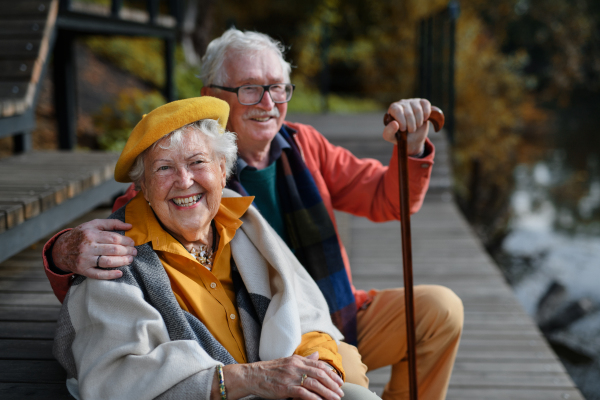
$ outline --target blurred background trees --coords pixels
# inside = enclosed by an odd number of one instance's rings
[[[456,32],[455,86],[456,92],[454,160],[456,197],[465,214],[474,225],[492,252],[502,242],[510,220],[509,203],[514,181],[512,171],[517,163],[533,162],[543,155],[539,143],[574,148],[567,155],[581,169],[585,169],[588,155],[600,148],[600,136],[595,134],[595,114],[600,92],[600,3],[592,0],[461,0]],[[250,3],[237,0],[188,0],[184,15],[185,21],[177,56],[176,77],[178,96],[184,98],[198,95],[203,84],[197,77],[200,59],[209,41],[231,26],[267,33],[287,45],[287,57],[294,67],[292,78],[298,88],[290,105],[290,112],[359,112],[385,109],[391,101],[415,96],[418,88],[418,27],[420,21],[447,8],[450,0],[256,0]],[[91,63],[105,73],[82,74],[80,89],[80,142],[87,147],[119,150],[136,120],[132,116],[164,102],[159,91],[163,84],[162,42],[150,39],[88,37],[79,44],[81,64]],[[127,0],[125,7],[144,9],[145,0]],[[111,85],[97,76],[113,77],[118,88],[106,94]],[[72,0],[91,4],[109,6],[109,0]],[[132,86],[117,78],[126,72],[136,83]],[[42,119],[48,117],[47,105],[41,105]],[[53,141],[37,139],[38,147]],[[49,124],[40,123],[40,130],[47,132]],[[565,131],[571,132],[568,136],[558,134]]]

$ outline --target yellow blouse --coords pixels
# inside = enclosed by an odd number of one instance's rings
[[[216,228],[220,238],[215,256],[212,272],[205,268],[172,236],[162,228],[154,213],[140,193],[127,204],[125,220],[134,226],[124,234],[133,239],[136,246],[151,242],[169,277],[172,290],[181,308],[200,319],[211,333],[230,353],[238,363],[247,363],[244,339],[235,299],[235,294],[231,274],[231,250],[230,243],[236,231],[242,224],[240,218],[251,205],[253,197],[243,197],[223,198],[214,220]],[[303,335],[295,354],[305,356],[319,350],[319,358],[328,363],[344,374],[336,343],[329,335],[319,332],[311,332]]]

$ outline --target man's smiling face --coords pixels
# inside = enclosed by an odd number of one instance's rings
[[[274,104],[269,93],[265,92],[261,102],[255,105],[244,105],[240,104],[235,93],[214,89],[210,89],[202,92],[222,99],[229,103],[230,111],[227,129],[236,133],[238,137],[238,147],[241,151],[263,145],[272,141],[284,122],[287,110],[287,103]],[[250,84],[266,85],[286,82],[278,56],[271,50],[267,49],[260,52],[246,53],[228,53],[223,66],[227,77],[222,86],[235,87]]]

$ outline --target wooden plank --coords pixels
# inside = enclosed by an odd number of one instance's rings
[[[452,377],[452,385],[456,387],[465,386],[469,386],[476,380],[478,388],[493,388],[497,389],[506,388],[541,388],[566,388],[570,387],[571,383],[570,379],[561,371],[557,372],[531,373],[526,372],[496,371],[454,371]],[[374,375],[369,379],[375,384],[385,384],[388,380],[386,376]]]
[[[12,82],[0,82],[0,100],[13,100],[23,98],[26,94],[29,83],[24,81],[16,81]]]
[[[0,203],[0,213],[4,214],[5,218],[6,226],[5,224],[6,229],[10,229],[19,224],[25,221],[25,214],[24,209],[22,205],[12,204],[4,204]]]
[[[23,189],[19,190],[11,189],[13,190],[8,190],[4,188],[0,188],[0,198],[31,197],[33,196],[37,198],[40,204],[40,211],[46,210],[56,205],[56,200],[55,193],[50,190],[41,189],[33,190],[25,190]]]
[[[14,307],[0,306],[0,321],[17,321],[40,322],[56,322],[60,310],[59,306],[42,308],[34,307],[12,306]]]
[[[541,362],[534,360],[530,362],[522,362],[521,360],[513,362],[507,362],[503,360],[498,362],[494,361],[479,362],[459,360],[456,364],[453,371],[463,371],[468,372],[472,371],[499,372],[532,373],[537,373],[541,374],[550,373],[564,373],[565,370],[560,363],[552,362]]]
[[[40,199],[37,197],[25,195],[15,196],[11,195],[7,195],[1,192],[0,193],[0,205],[19,205],[23,207],[24,213],[24,218],[28,219],[40,214],[42,208]]]
[[[44,292],[51,292],[52,290],[48,282],[41,281],[37,280],[34,281],[27,278],[15,279],[5,279],[0,280],[0,292],[31,292],[35,293]]]
[[[56,360],[0,360],[0,383],[65,383],[66,377],[66,373]]]
[[[0,57],[7,59],[23,58],[30,59],[36,57],[40,49],[41,39],[8,39],[0,38]]]
[[[0,186],[5,185],[13,187],[18,185],[29,186],[36,185],[42,187],[46,185],[57,186],[63,185],[66,187],[67,199],[72,198],[83,190],[82,187],[82,182],[75,180],[69,180],[55,175],[51,177],[44,175],[39,175],[35,176],[29,175],[12,176],[4,176],[0,177]]]
[[[76,182],[84,190],[97,185],[105,181],[102,176],[101,171],[91,168],[79,167],[75,165],[61,167],[57,166],[50,166],[44,167],[43,171],[40,171],[40,167],[26,167],[9,165],[1,167],[5,175],[2,178],[3,181],[9,181],[20,180],[21,178],[28,179],[33,179],[37,181],[42,177],[51,181],[60,183],[63,181]]]
[[[0,38],[12,38],[16,37],[21,38],[25,37],[30,38],[40,38],[43,34],[46,23],[46,20],[42,19],[22,19],[20,20],[17,19],[13,20],[3,21],[0,25]],[[2,71],[1,66],[0,71]]]
[[[26,59],[22,60],[0,60],[0,79],[5,80],[16,80],[29,81],[35,61],[31,59]]]
[[[60,303],[52,293],[45,294],[33,293],[34,294],[26,293],[4,293],[0,292],[0,306],[27,306],[50,307],[60,306]]]
[[[17,1],[6,1],[2,2],[2,17],[6,18],[18,16],[25,16],[38,17],[44,16],[48,13],[50,2],[52,0],[21,0]]]
[[[56,327],[56,322],[42,322],[38,321],[34,322],[14,321],[0,321],[0,338],[5,339],[53,339]]]
[[[18,193],[23,192],[41,196],[43,204],[48,204],[48,207],[57,205],[68,199],[69,189],[67,184],[61,183],[58,184],[40,183],[12,182],[6,183],[0,182],[0,193]],[[46,195],[52,196],[50,200],[45,199]]]
[[[27,277],[31,269],[38,270],[39,268],[40,272],[43,268],[43,264],[41,251],[37,251],[35,258],[31,259],[26,259],[12,258],[0,263],[0,270],[8,268],[15,268],[19,270],[23,271],[23,276]]]
[[[0,279],[17,279],[26,277],[32,281],[47,280],[47,278],[45,274],[42,266],[35,268],[29,268],[25,269],[17,267],[4,267],[0,268]]]
[[[0,359],[27,360],[54,360],[54,357],[52,353],[53,340],[26,340],[22,339],[18,340],[10,339],[0,340]]]
[[[475,386],[471,388],[461,387],[456,387],[451,384],[446,399],[449,400],[585,400],[576,388],[558,388],[554,389],[538,388],[517,389],[509,388],[483,388]]]
[[[0,397],[4,400],[20,400],[24,399],[33,400],[58,400],[73,399],[68,392],[65,382],[60,383],[49,383],[45,384],[31,383],[0,383]]]

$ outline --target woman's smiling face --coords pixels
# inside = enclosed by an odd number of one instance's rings
[[[203,134],[189,128],[183,135],[181,143],[168,149],[161,148],[169,145],[169,139],[163,139],[144,156],[144,177],[141,183],[142,192],[163,225],[174,237],[183,242],[194,242],[205,239],[211,222],[218,210],[226,180],[225,160],[216,159],[208,138]]]

